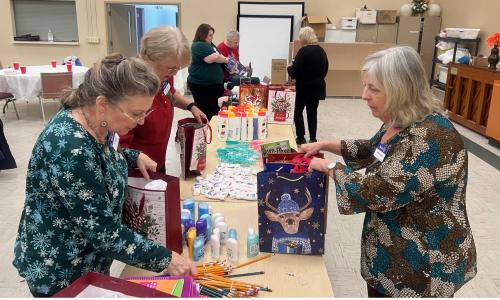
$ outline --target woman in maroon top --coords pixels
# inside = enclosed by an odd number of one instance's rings
[[[139,125],[127,134],[120,137],[120,146],[142,151],[157,163],[157,170],[161,172],[165,172],[165,164],[166,150],[170,135],[173,121],[174,111],[174,106],[182,109],[189,110],[199,123],[206,122],[207,118],[205,114],[191,101],[175,90],[173,83],[173,77],[178,70],[188,65],[191,59],[189,42],[184,35],[178,28],[167,26],[153,28],[145,34],[141,40],[141,47],[139,57],[147,63],[151,67],[162,82],[160,89],[155,96],[150,112],[145,119],[143,125]]]

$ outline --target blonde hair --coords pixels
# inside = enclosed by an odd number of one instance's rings
[[[314,44],[318,42],[318,39],[313,28],[306,26],[307,27],[302,27],[299,32],[299,39],[303,45],[305,45]]]
[[[417,52],[413,48],[406,46],[401,47],[395,47],[379,51],[366,57],[362,68],[362,72],[371,74],[381,85],[386,95],[385,104],[385,110],[390,120],[390,125],[403,128],[423,119],[430,114],[443,111],[442,106],[431,91],[421,59]]]
[[[152,96],[156,94],[159,88],[159,79],[146,64],[137,58],[124,58],[121,54],[115,53],[106,57],[96,64],[86,72],[84,81],[77,89],[71,90],[67,90],[61,98],[61,104],[66,108],[75,108],[95,105],[96,98],[99,96],[105,96],[109,102],[116,103],[126,100],[129,96],[142,95]]]
[[[191,58],[191,54],[189,42],[183,33],[178,28],[170,26],[160,26],[150,30],[145,34],[143,36],[140,43],[140,52],[139,56],[143,59],[155,63],[160,63],[169,57],[174,56],[179,60],[181,68],[189,65]]]

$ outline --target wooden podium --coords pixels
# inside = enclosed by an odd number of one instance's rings
[[[486,135],[486,129],[488,122],[493,92],[494,80],[500,80],[500,71],[486,68],[450,63],[448,70],[448,76],[445,93],[444,104],[444,108],[448,110],[448,114],[450,119],[462,125],[483,135]]]

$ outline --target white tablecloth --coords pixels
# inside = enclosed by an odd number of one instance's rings
[[[63,65],[59,65],[55,68],[53,68],[49,65],[43,65],[41,66],[27,66],[27,70],[26,74],[21,74],[20,70],[15,72],[13,69],[6,69],[0,70],[0,92],[5,92],[12,93],[16,99],[24,99],[36,97],[41,93],[41,73],[48,73],[67,72],[67,67]],[[77,88],[84,80],[85,74],[89,68],[82,66],[73,66],[73,88]]]

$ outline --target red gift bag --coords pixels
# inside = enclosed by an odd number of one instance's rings
[[[268,87],[267,85],[253,84],[241,84],[239,90],[239,94],[240,104],[247,104],[251,105],[256,108],[267,108],[267,93]]]
[[[179,178],[156,172],[150,174],[151,180],[156,180],[161,179],[167,183],[166,190],[148,190],[143,187],[149,182],[143,178],[142,173],[138,170],[129,170],[128,191],[123,211],[123,219],[124,223],[137,232],[146,237],[157,242],[175,252],[182,253],[182,239],[180,211],[180,197]]]
[[[180,154],[182,177],[186,178],[191,175],[200,175],[206,166],[206,151],[207,145],[211,143],[212,139],[212,130],[209,124],[199,124],[195,118],[185,118],[178,121],[178,126],[176,140],[180,145]]]
[[[155,289],[149,288],[138,283],[130,282],[123,279],[111,277],[100,273],[92,272],[87,272],[67,287],[52,296],[58,298],[73,298],[77,297],[82,298],[114,298],[129,297],[152,298],[169,298],[174,296]]]
[[[294,117],[295,103],[296,94],[294,86],[280,85],[271,85],[269,87],[267,108],[268,110],[268,123],[287,124],[293,124]]]

